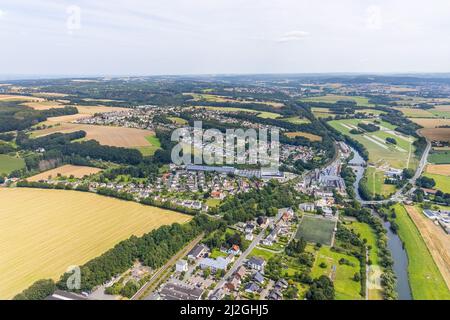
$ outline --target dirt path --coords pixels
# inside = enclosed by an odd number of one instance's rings
[[[404,206],[419,230],[424,240],[449,289],[450,287],[450,236],[445,233],[440,226],[435,225],[432,221],[423,215],[413,206]]]

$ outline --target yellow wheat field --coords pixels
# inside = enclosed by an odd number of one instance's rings
[[[192,217],[170,211],[83,192],[58,190],[24,189],[17,188],[11,189],[1,188],[0,193],[0,299],[9,299],[39,279],[48,278],[58,279],[70,265],[80,265],[112,248],[117,243],[133,235],[140,236],[160,226],[176,222],[183,223],[189,221]]]
[[[36,181],[45,180],[49,178],[55,178],[59,175],[69,177],[72,175],[76,178],[82,178],[89,175],[99,173],[102,169],[92,167],[84,166],[67,165],[63,165],[63,166],[43,172],[33,176],[26,179],[29,181]]]

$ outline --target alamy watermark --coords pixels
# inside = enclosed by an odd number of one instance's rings
[[[279,166],[279,130],[275,128],[267,129],[229,129],[224,133],[217,129],[213,129],[203,130],[201,121],[194,121],[194,127],[177,129],[172,132],[171,140],[177,143],[172,150],[171,156],[172,162],[178,165],[213,165],[217,166],[222,165],[257,165],[277,170]]]

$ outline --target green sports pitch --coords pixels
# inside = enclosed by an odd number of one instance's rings
[[[307,241],[313,243],[318,243],[330,246],[332,242],[333,235],[336,225],[336,221],[324,218],[320,216],[315,216],[305,215],[302,220],[296,234],[296,238],[298,239],[302,238]]]

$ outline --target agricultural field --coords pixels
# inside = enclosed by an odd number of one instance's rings
[[[396,221],[399,226],[398,234],[403,242],[408,255],[408,272],[412,294],[414,300],[446,300],[450,299],[450,292],[420,233],[416,226],[406,211],[404,206],[399,203],[394,206],[396,214]]]
[[[356,112],[354,113],[361,113],[375,115],[379,115],[387,113],[381,110],[373,109],[359,109],[354,111]]]
[[[30,101],[37,102],[44,101],[46,100],[42,98],[29,96],[15,95],[0,94],[0,101]]]
[[[295,116],[297,117],[293,117],[281,119],[281,120],[294,124],[303,124],[310,123],[310,121],[308,119],[299,117],[300,116]]]
[[[333,238],[334,230],[336,226],[336,221],[331,220],[323,218],[319,216],[304,215],[297,231],[296,238],[298,239],[302,238],[309,242],[314,243],[319,243],[330,246],[332,243]]]
[[[397,110],[401,111],[406,117],[413,118],[450,118],[450,105],[439,105],[429,109],[424,109],[408,107],[400,107],[394,108]]]
[[[0,189],[0,248],[2,253],[0,257],[0,299],[9,299],[39,279],[48,278],[57,279],[72,265],[80,265],[110,249],[119,242],[128,238],[132,235],[140,236],[162,225],[188,222],[192,217],[170,211],[83,192],[56,190],[26,189]]]
[[[269,105],[275,108],[280,108],[284,106],[284,104],[279,102],[269,101],[263,101],[246,99],[234,98],[230,97],[211,94],[186,93],[183,93],[183,95],[189,95],[193,97],[192,101],[201,101],[222,103],[239,103],[243,104],[248,103],[262,104]]]
[[[446,150],[440,151],[433,150],[429,155],[428,160],[429,163],[438,164],[450,164],[450,150]]]
[[[443,175],[448,176],[450,177],[450,165],[446,164],[442,164],[444,165],[428,165],[426,169],[426,173],[433,174]]]
[[[356,282],[352,279],[355,273],[359,273],[359,261],[355,257],[335,252],[329,247],[321,247],[317,254],[315,262],[310,274],[314,279],[324,274],[333,280],[336,294],[336,300],[358,300],[362,299],[360,293],[361,287],[360,282]],[[350,261],[351,265],[339,264],[339,260],[343,258]],[[324,262],[327,267],[323,268],[320,265]]]
[[[421,129],[420,132],[423,136],[432,141],[443,141],[450,142],[450,128],[430,128],[426,129]]]
[[[450,238],[441,227],[434,223],[423,214],[421,208],[412,206],[405,206],[406,210],[418,229],[424,240],[446,283],[448,288],[450,288]]]
[[[369,103],[369,99],[365,97],[357,96],[330,95],[321,96],[305,98],[304,98],[299,101],[308,102],[316,102],[331,103],[335,103],[339,101],[352,101],[356,102],[358,106],[374,106],[373,104]]]
[[[154,154],[157,150],[161,148],[161,144],[158,138],[154,135],[149,135],[151,136],[147,136],[146,139],[148,141],[150,145],[145,146],[135,147],[135,148],[141,152],[143,156],[150,156]]]
[[[301,132],[299,131],[297,132],[291,132],[285,133],[286,136],[290,138],[300,137],[304,137],[310,140],[311,141],[321,141],[322,139],[322,137],[320,136],[305,132]]]
[[[214,110],[226,112],[240,112],[257,113],[259,118],[275,119],[281,117],[281,115],[277,113],[271,112],[261,111],[250,109],[240,108],[228,107],[224,107],[204,106],[197,106],[197,108],[202,108],[210,110]]]
[[[28,178],[26,179],[29,181],[35,181],[46,180],[50,177],[54,179],[59,175],[64,177],[68,177],[73,176],[76,178],[83,178],[84,176],[88,176],[102,171],[102,169],[92,167],[82,166],[67,165],[63,165],[63,166],[50,170],[41,173]]]
[[[328,108],[314,107],[312,108],[311,109],[312,114],[313,113],[316,118],[324,118],[333,117],[336,115]]]
[[[429,173],[425,173],[424,176],[434,179],[434,180],[436,183],[436,184],[434,188],[442,191],[445,193],[450,193],[450,177],[449,175],[435,174]]]
[[[89,140],[93,139],[104,145],[120,147],[127,147],[131,148],[136,147],[149,147],[153,145],[147,140],[151,138],[147,138],[154,135],[153,131],[131,128],[107,126],[93,125],[69,123],[61,123],[60,125],[56,125],[50,128],[41,130],[37,130],[32,133],[33,138],[47,135],[55,132],[68,133],[81,130],[86,132],[86,139]]]
[[[25,167],[25,163],[23,159],[6,155],[0,154],[0,174],[10,174],[12,171],[21,169]]]
[[[434,128],[444,126],[450,126],[450,119],[426,118],[411,118],[412,121],[418,124],[426,129]]]

